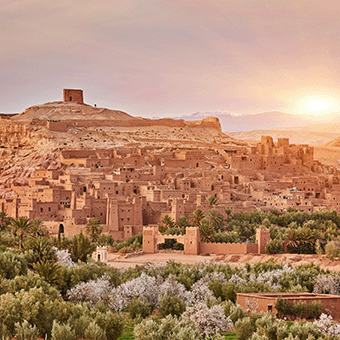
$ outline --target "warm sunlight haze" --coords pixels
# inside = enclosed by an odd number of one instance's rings
[[[315,112],[322,112],[332,108],[332,107],[331,103],[326,101],[327,100],[320,100],[316,99],[309,102],[305,106],[308,111]]]
[[[291,111],[297,114],[304,114],[318,116],[323,116],[328,115],[332,113],[340,111],[340,103],[337,95],[331,93],[329,94],[311,94],[301,97],[297,100],[296,109]]]

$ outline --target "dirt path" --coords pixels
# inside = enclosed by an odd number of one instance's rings
[[[130,267],[134,267],[137,265],[145,265],[149,263],[165,263],[171,260],[184,264],[206,264],[214,261],[228,263],[233,266],[243,267],[245,263],[254,264],[260,262],[264,262],[272,258],[281,263],[290,264],[295,267],[295,266],[312,262],[317,265],[319,265],[323,269],[328,269],[332,271],[340,272],[340,261],[339,259],[331,261],[323,255],[320,259],[317,255],[280,254],[276,255],[268,255],[264,254],[260,255],[255,255],[251,254],[245,255],[238,254],[230,255],[219,255],[203,256],[187,255],[176,253],[168,253],[146,254],[140,253],[138,254],[130,254],[122,256],[118,254],[108,254],[108,264],[114,267],[126,269]]]

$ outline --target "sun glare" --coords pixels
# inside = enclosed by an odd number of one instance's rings
[[[293,110],[294,113],[311,115],[318,116],[323,116],[331,114],[333,112],[340,112],[340,102],[337,97],[333,95],[312,93],[301,98],[297,99],[295,108]]]
[[[332,104],[329,102],[323,99],[315,99],[310,101],[309,101],[305,104],[305,108],[307,111],[314,112],[320,112],[332,109]]]

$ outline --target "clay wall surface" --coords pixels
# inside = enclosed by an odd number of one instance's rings
[[[307,305],[312,303],[314,301],[321,301],[323,311],[328,309],[335,321],[340,321],[340,297],[336,295],[321,294],[305,293],[248,293],[250,294],[242,293],[237,293],[237,303],[245,310],[249,309],[248,308],[245,300],[257,302],[258,306],[255,312],[266,312],[271,310],[274,314],[278,314],[275,306],[277,299],[280,295],[284,300],[287,300],[291,306],[295,301],[302,301],[307,303]]]
[[[257,244],[234,243],[233,243],[201,243],[200,246],[200,253],[219,254],[248,254],[252,253],[256,254],[258,252],[258,248]]]
[[[63,101],[66,102],[74,102],[82,104],[83,102],[83,90],[79,89],[64,89],[63,92]]]
[[[51,130],[49,131],[63,132],[67,132],[68,130],[67,124],[64,122],[54,121],[48,120],[46,124],[47,129]]]
[[[135,118],[131,117],[131,119],[121,120],[83,120],[79,119],[69,120],[62,120],[68,127],[75,126],[91,128],[104,126],[109,127],[147,127],[158,126],[173,127],[177,127],[204,128],[213,128],[221,132],[221,127],[218,118],[214,118],[210,120],[207,118],[200,121],[193,121],[189,122],[182,120],[175,120],[170,118],[158,119]]]

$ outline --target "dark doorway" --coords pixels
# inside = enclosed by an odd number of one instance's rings
[[[59,226],[59,232],[60,234],[64,233],[64,226],[65,225],[61,224]]]

